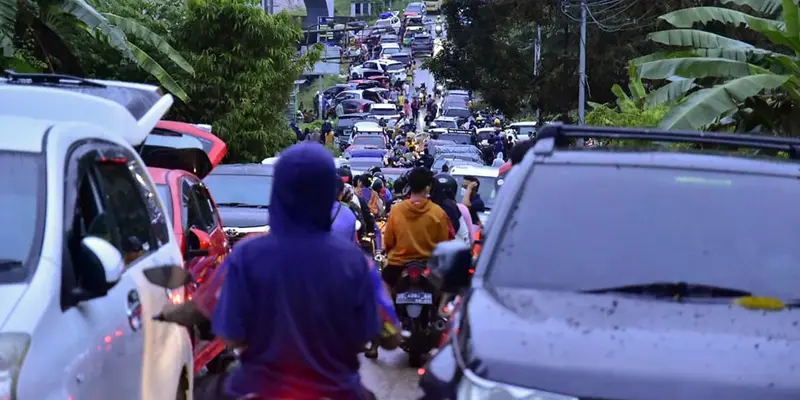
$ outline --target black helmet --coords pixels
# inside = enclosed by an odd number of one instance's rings
[[[458,189],[458,184],[454,178],[449,174],[441,173],[434,176],[434,183],[432,189],[431,197],[447,198],[455,200]]]
[[[352,185],[354,184],[352,171],[349,168],[345,167],[341,167],[337,169],[337,173],[344,183],[347,183]]]
[[[408,175],[411,170],[406,170],[394,181],[393,186],[393,191],[396,197],[400,197],[405,196],[408,192]]]
[[[371,186],[374,191],[379,192],[383,189],[383,182],[381,179],[375,178],[377,179],[374,179]]]
[[[384,175],[383,175],[380,171],[373,174],[373,179],[378,179],[384,182],[386,182],[387,181]]]
[[[374,178],[375,174],[376,174],[381,172],[381,168],[377,166],[373,166],[368,170],[368,174],[372,175]]]

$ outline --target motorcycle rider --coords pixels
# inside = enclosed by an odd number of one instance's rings
[[[238,243],[224,263],[227,273],[212,319],[213,332],[239,351],[241,364],[227,379],[226,394],[235,398],[253,394],[269,399],[365,399],[374,397],[360,382],[358,356],[364,344],[380,334],[382,318],[368,260],[354,243],[331,233],[331,205],[335,200],[336,170],[329,151],[318,143],[305,142],[291,147],[282,153],[274,171],[274,189],[271,195],[270,233]]]
[[[465,219],[455,199],[459,186],[455,179],[449,173],[440,173],[435,176],[430,196],[431,200],[442,208],[446,213],[455,232],[455,238],[461,240],[466,244],[470,244],[470,236],[471,226],[467,224],[467,220],[471,220],[468,213]]]

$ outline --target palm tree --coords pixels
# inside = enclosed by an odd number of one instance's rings
[[[52,60],[58,60],[62,72],[83,75],[82,70],[72,47],[65,38],[65,31],[77,31],[103,41],[151,75],[166,89],[184,101],[188,101],[188,96],[167,71],[147,53],[131,40],[135,39],[139,45],[146,44],[155,49],[182,70],[193,75],[195,71],[184,58],[162,38],[134,20],[109,13],[102,13],[84,0],[0,0],[0,56],[13,59],[16,52],[20,46],[22,40],[32,40],[37,53],[51,71],[55,70]]]
[[[794,0],[720,0],[723,5],[736,4],[741,9],[749,9],[751,13],[723,7],[692,7],[671,12],[658,17],[676,28],[655,32],[649,35],[650,40],[679,49],[650,55],[634,60],[640,75],[643,79],[660,80],[678,77],[696,80],[705,83],[674,107],[661,123],[661,127],[669,129],[703,129],[729,116],[757,117],[764,108],[775,108],[786,102],[800,106],[800,9]],[[697,25],[704,26],[713,22],[743,26],[766,37],[779,51],[759,48],[748,43],[713,33],[692,28]],[[676,91],[670,94],[672,100],[687,93]]]

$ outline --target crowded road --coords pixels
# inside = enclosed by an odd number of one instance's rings
[[[406,400],[416,399],[420,396],[417,392],[418,376],[417,369],[408,366],[408,357],[402,350],[398,349],[393,351],[380,351],[378,360],[370,360],[360,355],[362,380],[367,387],[374,392],[379,399]],[[420,68],[424,60],[417,60],[417,69],[414,76],[414,85],[418,88],[423,82],[430,92],[435,88],[435,81],[433,75],[430,71]],[[440,39],[436,39],[435,50],[438,50]],[[421,127],[421,121],[417,121]]]

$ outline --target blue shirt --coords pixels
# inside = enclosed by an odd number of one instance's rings
[[[265,398],[308,400],[327,397],[332,399],[359,400],[363,398],[357,354],[364,344],[379,334],[381,322],[369,264],[363,252],[353,241],[331,233],[331,206],[335,201],[337,175],[330,153],[319,143],[303,142],[286,149],[275,167],[270,210],[270,234],[238,243],[222,266],[228,269],[219,300],[212,318],[213,331],[223,338],[245,343],[247,347],[241,354],[241,366],[230,375],[226,387],[227,394],[235,397],[255,392]]]
[[[333,206],[333,209],[331,213],[332,223],[332,233],[339,235],[343,238],[355,242],[356,238],[356,225],[357,217],[348,206],[340,202],[336,202]]]

